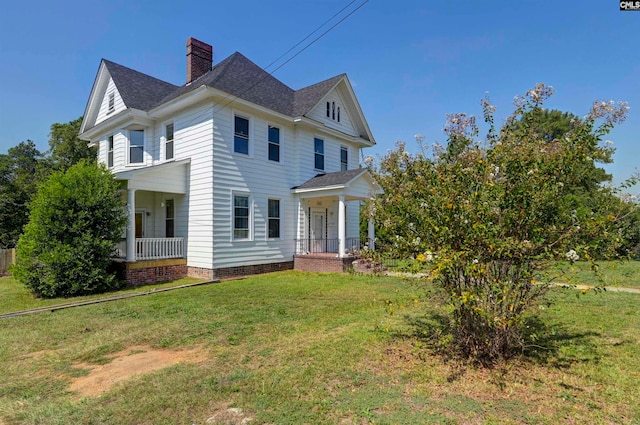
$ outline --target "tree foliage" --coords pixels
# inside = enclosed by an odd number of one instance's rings
[[[120,238],[126,222],[124,205],[118,190],[118,184],[108,170],[93,163],[82,161],[66,170],[55,172],[41,185],[30,206],[30,219],[17,245],[17,261],[12,274],[41,297],[66,297],[106,291],[117,287],[121,284],[108,271],[115,247]]]
[[[50,128],[48,157],[49,167],[53,170],[65,170],[77,163],[83,160],[96,161],[97,155],[96,148],[88,146],[87,142],[78,138],[83,116],[67,123],[53,123]]]
[[[67,123],[55,123],[51,125],[50,130],[49,150],[44,155],[38,150],[34,142],[29,140],[9,149],[8,154],[0,154],[0,248],[9,248],[14,247],[29,218],[28,204],[35,194],[39,183],[43,181],[54,171],[63,171],[75,164],[84,160],[96,162],[96,149],[88,147],[87,143],[78,138],[82,117]]]
[[[28,203],[36,192],[38,182],[42,173],[39,165],[43,155],[38,150],[33,141],[27,140],[8,150],[7,154],[0,154],[0,248],[7,248],[14,247],[24,227],[28,221]]]
[[[397,251],[413,256],[430,269],[434,282],[444,289],[451,312],[454,346],[462,354],[484,362],[492,362],[508,358],[523,346],[526,336],[523,324],[526,315],[546,291],[551,277],[543,273],[550,261],[560,258],[571,260],[615,255],[622,241],[615,204],[611,206],[612,192],[600,185],[603,175],[595,171],[596,163],[609,161],[613,148],[601,139],[618,123],[624,121],[628,107],[623,103],[596,102],[584,120],[571,115],[561,115],[550,124],[550,115],[542,109],[543,102],[554,92],[549,86],[538,85],[524,96],[516,98],[515,109],[498,132],[494,125],[494,108],[486,97],[483,101],[483,114],[489,130],[484,141],[477,141],[479,131],[474,117],[463,114],[450,115],[445,129],[448,139],[447,147],[436,146],[430,155],[426,148],[412,156],[401,143],[373,166],[374,172],[386,193],[375,201],[377,226]],[[584,202],[584,194],[591,196],[589,203]]]

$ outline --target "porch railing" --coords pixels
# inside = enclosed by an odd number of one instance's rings
[[[148,260],[174,258],[182,258],[184,255],[184,238],[136,238],[136,260]]]
[[[136,260],[150,260],[176,258],[184,258],[184,238],[136,238]],[[126,240],[123,240],[117,248],[117,255],[121,258],[126,258]]]
[[[340,239],[303,239],[295,240],[296,248],[296,254],[334,253],[338,253]],[[353,253],[361,250],[366,246],[370,246],[367,239],[362,239],[358,237],[354,238],[346,238],[345,249],[346,253]]]

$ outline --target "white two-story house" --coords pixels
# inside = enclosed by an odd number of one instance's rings
[[[126,263],[127,279],[134,284],[170,279],[187,275],[210,278],[294,268],[321,269],[333,270],[334,259],[342,267],[353,250],[361,247],[359,228],[362,201],[382,192],[368,172],[359,166],[360,150],[376,144],[347,76],[343,74],[298,90],[291,89],[238,52],[213,66],[213,47],[191,37],[187,42],[187,84],[177,86],[106,60],[102,60],[86,107],[80,137],[98,148],[99,161],[107,166],[121,182],[128,209],[129,223],[119,251]],[[373,239],[372,224],[367,237]]]

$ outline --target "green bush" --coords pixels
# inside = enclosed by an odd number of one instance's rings
[[[15,277],[41,297],[67,297],[107,291],[120,287],[122,283],[109,271],[111,260],[114,255],[116,244],[120,239],[126,223],[126,214],[117,183],[110,172],[103,167],[82,161],[63,172],[54,173],[39,187],[37,195],[30,205],[30,220],[18,242],[16,264],[12,271]]]

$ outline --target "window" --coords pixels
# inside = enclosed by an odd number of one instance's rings
[[[175,219],[174,200],[170,199],[165,201],[166,216],[165,229],[165,237],[170,238],[175,237]]]
[[[280,129],[276,127],[268,126],[268,160],[279,162],[280,160]]]
[[[341,165],[341,171],[345,171],[348,170],[348,148],[343,146],[344,147],[341,147],[340,157]]]
[[[234,211],[233,215],[234,221],[234,231],[233,235],[234,239],[249,239],[249,196],[243,195],[234,195],[233,199],[234,201]]]
[[[112,135],[108,136],[107,147],[107,165],[109,168],[113,167],[114,163],[114,137],[115,136]]]
[[[110,93],[108,96],[108,109],[107,114],[114,112],[115,108],[115,93]]]
[[[339,105],[337,108],[337,122],[340,122],[341,109]]]
[[[174,124],[173,123],[165,125],[165,160],[173,159],[174,155]]]
[[[336,109],[335,102],[332,102],[332,119],[334,120],[336,119],[335,112],[336,114]]]
[[[329,118],[330,118],[331,103],[330,102],[326,102],[326,117]]]
[[[320,170],[324,170],[324,142],[322,139],[314,138],[314,168]]]
[[[234,133],[234,152],[249,155],[249,120],[243,117],[235,116]]]
[[[275,199],[268,199],[268,238],[280,238],[280,201]]]
[[[129,164],[141,163],[143,162],[144,142],[144,130],[130,130],[129,135]]]

